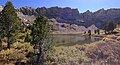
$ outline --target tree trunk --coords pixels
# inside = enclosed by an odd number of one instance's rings
[[[41,51],[42,53],[41,49],[40,47],[39,52],[37,56],[36,65],[39,65],[40,63]]]
[[[43,61],[44,59],[43,56],[44,58],[44,53],[42,45],[44,44],[42,43],[40,43],[39,46],[39,52],[37,56],[36,64],[34,65],[43,65]]]
[[[2,45],[1,34],[0,35],[0,50],[2,50]]]
[[[7,48],[10,49],[10,43],[11,45],[10,36],[10,30],[7,35],[7,39],[8,37],[7,42],[8,43]]]

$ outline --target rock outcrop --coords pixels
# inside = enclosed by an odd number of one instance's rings
[[[23,13],[19,12],[17,12],[18,17],[23,21],[21,22],[32,22],[37,18],[33,15],[29,16],[30,15],[24,15]]]
[[[79,13],[78,9],[72,9],[68,7],[64,8],[56,7],[47,8],[43,7],[42,8],[38,8],[34,9],[36,8],[26,7],[21,7],[23,8],[18,8],[17,11],[21,12],[25,15],[35,15],[33,16],[43,15],[47,16],[49,19],[54,18],[60,23],[64,23],[71,24],[81,25],[87,27],[88,27],[94,24],[95,25],[99,28],[103,28],[106,23],[111,20],[115,21],[115,22],[120,20],[120,9],[118,8],[119,9],[115,8],[109,9],[107,10],[101,9],[95,12],[90,12],[88,9],[87,11],[83,13]]]
[[[53,28],[52,29],[53,32],[86,32],[84,31],[88,32],[86,31],[91,30],[93,33],[93,31],[99,29],[94,25],[89,26],[91,27],[86,28],[85,26],[81,26],[74,24],[60,23],[57,22],[56,19],[52,18],[54,19],[49,19],[50,23],[51,23]]]
[[[46,7],[39,8],[33,9],[35,8],[27,7],[21,7],[23,8],[18,8],[17,11],[20,12],[21,12],[25,15],[31,15],[29,16],[33,15],[36,16],[40,15],[44,15],[48,17],[49,19],[54,18],[60,23],[66,23],[73,24],[73,23],[77,24],[79,23],[75,22],[81,20],[79,19],[80,17],[79,11],[76,9],[72,9],[68,7],[64,8],[57,7],[45,8]]]
[[[96,27],[97,25],[97,27],[102,29],[106,24],[107,23],[112,20],[112,21],[116,22],[115,23],[119,21],[120,23],[120,8],[112,8],[107,10],[101,9],[95,12],[90,12],[88,9],[87,11],[83,13],[79,13],[78,9],[73,9],[68,7],[64,8],[58,7],[54,7],[48,8],[44,7],[38,8],[27,7],[23,7],[19,8],[16,8],[17,12],[19,12],[23,14],[19,16],[25,19],[26,17],[28,20],[28,17],[30,21],[33,21],[34,20],[36,16],[43,15],[49,18],[49,19],[54,18],[58,23],[62,23],[71,24],[69,25],[74,24],[79,26],[83,26],[88,27],[94,24]],[[0,11],[1,11],[3,7],[0,7]]]

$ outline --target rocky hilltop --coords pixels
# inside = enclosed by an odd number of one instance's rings
[[[29,16],[33,15],[36,16],[40,15],[44,15],[48,17],[49,19],[54,18],[55,19],[60,23],[65,23],[74,24],[72,23],[78,24],[77,21],[81,20],[79,19],[80,17],[79,11],[76,9],[72,9],[68,7],[64,8],[57,7],[45,8],[46,7],[39,8],[33,9],[35,8],[27,7],[21,7],[23,8],[18,8],[17,11],[20,12],[21,12],[25,15],[31,15]]]
[[[67,8],[62,8],[56,7],[48,8],[42,7],[44,8],[39,8],[35,9],[30,7],[24,7],[20,8],[16,8],[18,16],[25,25],[28,25],[34,21],[37,16],[41,15],[45,15],[49,18],[49,22],[53,24],[53,28],[52,31],[60,33],[59,32],[63,33],[61,32],[74,32],[72,33],[77,32],[82,32],[90,30],[93,31],[97,29],[98,29],[94,24],[88,27],[87,29],[85,26],[81,25],[78,24],[81,23],[84,23],[84,21],[79,19],[80,17],[79,11],[77,9],[73,9],[66,7]],[[1,6],[0,10],[2,11],[3,7]],[[79,23],[77,22],[79,21]]]
[[[94,24],[95,25],[99,28],[105,27],[104,26],[107,22],[111,20],[115,21],[115,22],[120,20],[120,9],[118,8],[119,9],[115,8],[112,8],[107,10],[101,9],[95,12],[90,12],[88,9],[87,11],[83,13],[79,13],[78,9],[72,9],[68,7],[65,8],[57,7],[45,8],[47,7],[38,8],[34,9],[36,8],[26,7],[20,7],[22,8],[18,8],[17,11],[21,12],[25,15],[30,15],[28,16],[35,15],[33,16],[43,15],[47,16],[50,20],[52,18],[56,19],[59,23],[66,23],[80,25],[87,27],[88,27]]]
[[[22,21],[32,21],[34,20],[36,16],[42,15],[46,16],[50,19],[54,18],[58,23],[62,23],[71,24],[69,25],[74,24],[79,26],[83,26],[88,27],[94,24],[96,26],[99,28],[103,28],[107,22],[112,20],[112,21],[116,22],[115,23],[119,21],[120,23],[120,8],[116,8],[106,9],[108,10],[101,9],[95,12],[90,12],[88,9],[86,12],[82,13],[79,12],[78,9],[73,9],[69,7],[62,8],[60,7],[54,7],[48,8],[44,7],[38,8],[26,7],[22,7],[20,8],[16,8],[17,13],[18,11],[18,16],[24,20]],[[1,5],[0,7],[0,11],[3,9]]]

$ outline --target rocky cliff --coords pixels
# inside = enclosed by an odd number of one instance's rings
[[[33,15],[37,16],[40,15],[44,15],[48,17],[49,19],[54,18],[60,23],[68,23],[72,24],[73,23],[78,24],[77,21],[80,20],[80,15],[78,10],[76,9],[72,9],[68,7],[64,8],[57,7],[45,8],[46,7],[39,8],[33,9],[35,8],[27,7],[23,7],[16,10],[19,12],[21,12],[25,15]]]
[[[103,28],[106,24],[107,22],[113,20],[116,24],[116,22],[120,21],[120,8],[112,8],[107,10],[101,9],[95,12],[90,12],[88,9],[86,12],[82,13],[79,12],[78,9],[73,9],[68,7],[64,8],[58,7],[54,7],[48,8],[44,7],[38,8],[26,7],[22,7],[20,8],[16,8],[17,12],[20,12],[18,13],[19,17],[23,18],[25,20],[32,21],[34,20],[36,16],[42,15],[46,16],[50,19],[54,18],[58,23],[74,24],[78,25],[79,26],[83,26],[88,27],[94,24],[96,26],[99,28]],[[0,12],[2,9],[2,7],[0,7]]]
[[[79,13],[78,9],[72,9],[68,7],[64,8],[56,7],[47,8],[43,7],[42,8],[38,8],[34,9],[36,8],[26,7],[21,7],[23,8],[18,8],[17,11],[21,12],[25,15],[30,15],[28,16],[32,15],[36,16],[40,15],[44,15],[51,19],[52,18],[56,19],[59,23],[66,23],[80,25],[87,27],[88,27],[94,24],[95,25],[99,28],[105,27],[104,26],[107,22],[111,20],[115,21],[115,22],[120,20],[120,9],[118,8],[119,9],[114,8],[106,10],[102,9],[99,10],[95,12],[90,12],[88,9],[87,11],[83,13]]]

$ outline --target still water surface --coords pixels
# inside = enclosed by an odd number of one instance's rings
[[[76,34],[54,34],[53,37],[53,43],[57,46],[70,46],[78,44],[78,45],[89,44],[93,42],[94,42],[98,41],[102,39],[102,37],[94,37],[92,36],[90,37],[86,35]]]

